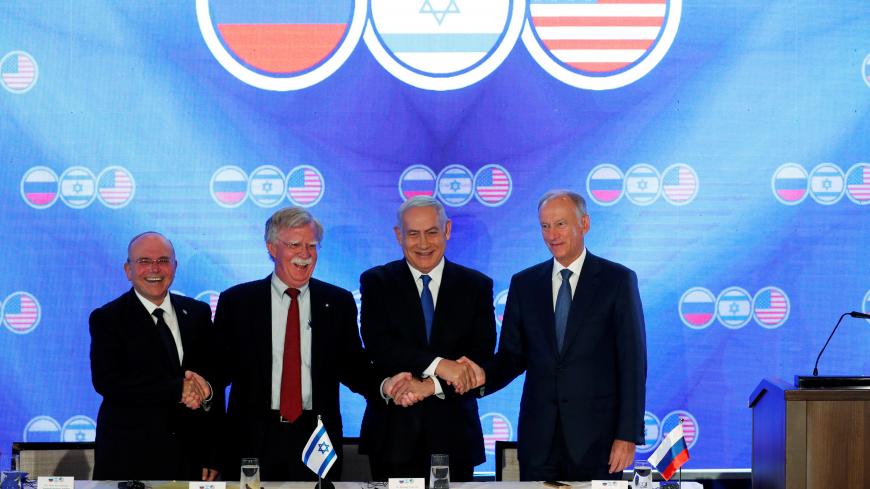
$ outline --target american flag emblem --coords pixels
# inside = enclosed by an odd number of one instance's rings
[[[72,417],[65,422],[62,428],[61,435],[61,440],[65,442],[94,442],[96,433],[96,422],[87,416],[79,415]]]
[[[27,334],[34,330],[37,326],[41,317],[41,308],[38,302],[34,296],[26,292],[16,292],[9,295],[6,299],[3,306],[3,322],[10,331],[17,334]]]
[[[841,169],[836,165],[829,163],[823,163],[816,166],[810,173],[810,195],[817,203],[825,205],[831,205],[839,201],[845,192],[845,177]]]
[[[609,74],[625,69],[643,58],[655,45],[663,28],[668,8],[668,1],[662,0],[530,0],[529,9],[531,24],[541,44],[559,62],[578,72],[598,74]]]
[[[20,94],[25,93],[33,88],[37,80],[38,74],[38,68],[34,59],[29,54],[22,51],[16,51],[9,53],[0,60],[0,78],[5,89],[12,93]]]
[[[25,427],[23,433],[23,440],[27,442],[56,442],[60,441],[61,426],[55,419],[49,416],[42,415],[32,418]]]
[[[645,164],[633,165],[626,173],[625,182],[625,190],[626,198],[634,204],[643,206],[652,204],[659,197],[661,189],[661,178],[657,170],[652,166]]]
[[[310,207],[318,203],[322,197],[324,192],[324,180],[322,175],[315,167],[308,165],[300,165],[289,172],[287,179],[287,194],[291,202],[296,205],[303,207]]]
[[[68,168],[60,177],[60,199],[71,208],[79,209],[87,207],[91,204],[96,197],[96,178],[91,171],[81,166]]]
[[[778,327],[785,323],[789,315],[790,309],[790,305],[788,297],[781,289],[774,287],[766,287],[758,292],[754,299],[754,316],[757,323],[766,328],[773,328]]]
[[[862,205],[870,204],[870,164],[866,163],[858,163],[848,171],[846,181],[846,191],[850,200],[857,204]]]
[[[257,168],[250,174],[248,191],[250,199],[257,205],[264,208],[273,207],[280,203],[284,198],[285,177],[283,172],[275,166],[265,165]]]
[[[231,208],[238,207],[243,203],[247,196],[247,186],[248,178],[245,172],[240,168],[236,166],[225,166],[218,169],[213,175],[210,182],[210,191],[212,196],[216,203],[222,207]]]
[[[38,209],[44,209],[50,207],[57,199],[59,191],[58,178],[54,171],[49,168],[42,166],[38,166],[30,169],[23,176],[21,182],[21,195],[25,202],[32,207]]]
[[[214,318],[219,298],[220,292],[213,290],[206,290],[197,295],[195,298],[195,300],[207,303],[211,310],[212,321]]]
[[[429,167],[422,165],[412,165],[404,170],[399,179],[399,191],[403,201],[418,196],[428,196],[430,197],[435,195],[435,183],[436,177],[433,171]]]
[[[778,168],[774,173],[771,183],[773,192],[776,199],[781,203],[787,205],[795,205],[803,201],[806,197],[808,193],[808,173],[802,166],[795,163],[786,163]]]
[[[98,197],[101,202],[108,207],[115,209],[124,207],[131,202],[135,191],[135,183],[132,174],[124,168],[119,166],[115,166],[104,169],[98,179]]]
[[[685,205],[691,202],[696,197],[699,186],[698,178],[693,168],[685,164],[679,163],[670,166],[663,172],[662,181],[662,189],[665,200],[674,205]]]
[[[690,328],[695,329],[701,329],[707,327],[715,320],[716,310],[716,299],[712,292],[705,288],[699,287],[694,287],[685,292],[681,298],[678,306],[680,317],[683,323]]]
[[[495,454],[495,445],[496,441],[508,441],[512,439],[513,435],[511,424],[507,418],[500,413],[491,412],[481,416],[480,420],[483,432],[484,444],[486,453],[491,454]]]
[[[474,186],[474,181],[472,173],[465,167],[461,165],[450,165],[441,170],[438,176],[436,186],[439,198],[446,205],[453,207],[461,206],[465,204],[472,198]]]
[[[669,433],[678,423],[682,422],[683,435],[686,443],[689,449],[693,448],[699,436],[699,427],[696,419],[690,412],[683,410],[676,410],[666,415],[662,421],[662,433]]]
[[[752,316],[752,298],[746,290],[738,287],[729,287],[720,293],[717,299],[717,315],[720,322],[725,326],[732,329],[736,329],[744,326],[748,323]]]
[[[481,168],[477,173],[475,177],[475,196],[483,205],[493,207],[501,205],[505,203],[511,194],[512,186],[511,176],[504,167],[496,164],[488,164]]]

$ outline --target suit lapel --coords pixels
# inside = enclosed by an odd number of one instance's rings
[[[317,280],[312,278],[309,282],[310,323],[311,327],[311,369],[312,407],[315,411],[319,408],[314,404],[316,397],[315,393],[316,386],[320,384],[319,374],[325,370],[320,367],[321,352],[328,356],[329,346],[320,343],[328,336],[323,328],[327,328],[329,319],[328,310],[331,307],[324,296],[324,290],[321,283]],[[306,327],[300,324],[300,328]]]
[[[545,335],[547,343],[553,352],[557,353],[557,345],[555,331],[555,317],[553,305],[552,290],[552,278],[553,258],[539,265],[536,271],[537,278],[535,282],[542,284],[539,286],[535,286],[530,293],[534,294],[534,299],[531,303],[535,304],[537,310],[533,312],[533,317],[541,318],[544,326],[542,333]]]
[[[587,313],[590,309],[597,289],[599,280],[598,275],[600,264],[597,257],[588,252],[586,257],[578,279],[577,289],[574,294],[571,307],[568,318],[563,348],[563,352],[567,351],[573,340],[576,336],[583,323]]]
[[[190,357],[186,354],[192,351],[193,339],[194,341],[192,327],[187,311],[178,295],[172,295],[171,300],[181,336],[182,348],[185,353],[184,358],[187,359]],[[182,367],[186,367],[184,361],[181,362]]]
[[[271,393],[272,380],[271,375],[272,350],[271,331],[272,326],[271,321],[271,278],[271,274],[264,279],[256,283],[256,287],[250,305],[252,337],[258,345],[258,354],[260,377],[264,382],[265,392]],[[265,400],[270,403],[271,395],[267,395]],[[251,359],[242,359],[242,363]]]
[[[174,366],[169,358],[162,340],[152,317],[131,288],[128,294],[128,304],[135,331],[136,336],[143,338],[149,343],[149,347],[142,349],[145,351],[157,351],[161,352],[158,356],[160,366],[168,371],[174,371]]]
[[[414,329],[414,336],[418,339],[418,344],[425,345],[428,343],[425,327],[421,302],[414,278],[407,263],[403,259],[392,263],[390,272],[393,276],[394,283],[399,284],[400,302],[396,304],[398,307],[407,309],[409,313],[406,317],[413,317],[412,325]],[[438,320],[439,314],[437,305],[433,320],[433,331]],[[441,299],[441,291],[444,290],[444,275],[442,279],[441,289],[439,289],[439,304]]]

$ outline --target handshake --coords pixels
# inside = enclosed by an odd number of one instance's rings
[[[449,384],[460,395],[485,384],[485,371],[473,361],[464,356],[456,360],[443,359],[439,361],[435,371],[436,376]],[[387,379],[383,386],[384,394],[391,398],[395,403],[404,407],[408,407],[434,394],[435,390],[434,383],[431,378],[420,379],[414,378],[409,372],[404,372]]]
[[[197,409],[201,407],[203,402],[211,398],[212,392],[209,383],[203,377],[196,373],[189,370],[185,372],[180,402],[190,409]]]

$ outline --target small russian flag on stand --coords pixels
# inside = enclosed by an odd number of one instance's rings
[[[682,419],[664,438],[659,446],[648,459],[649,463],[655,467],[666,481],[670,479],[677,470],[690,458],[688,448],[683,433],[682,424]]]

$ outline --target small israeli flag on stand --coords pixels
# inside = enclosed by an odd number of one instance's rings
[[[311,470],[317,474],[319,478],[323,478],[330,469],[337,459],[337,455],[323,424],[320,416],[318,414],[318,422],[316,427],[303,450],[302,457],[303,463]]]

